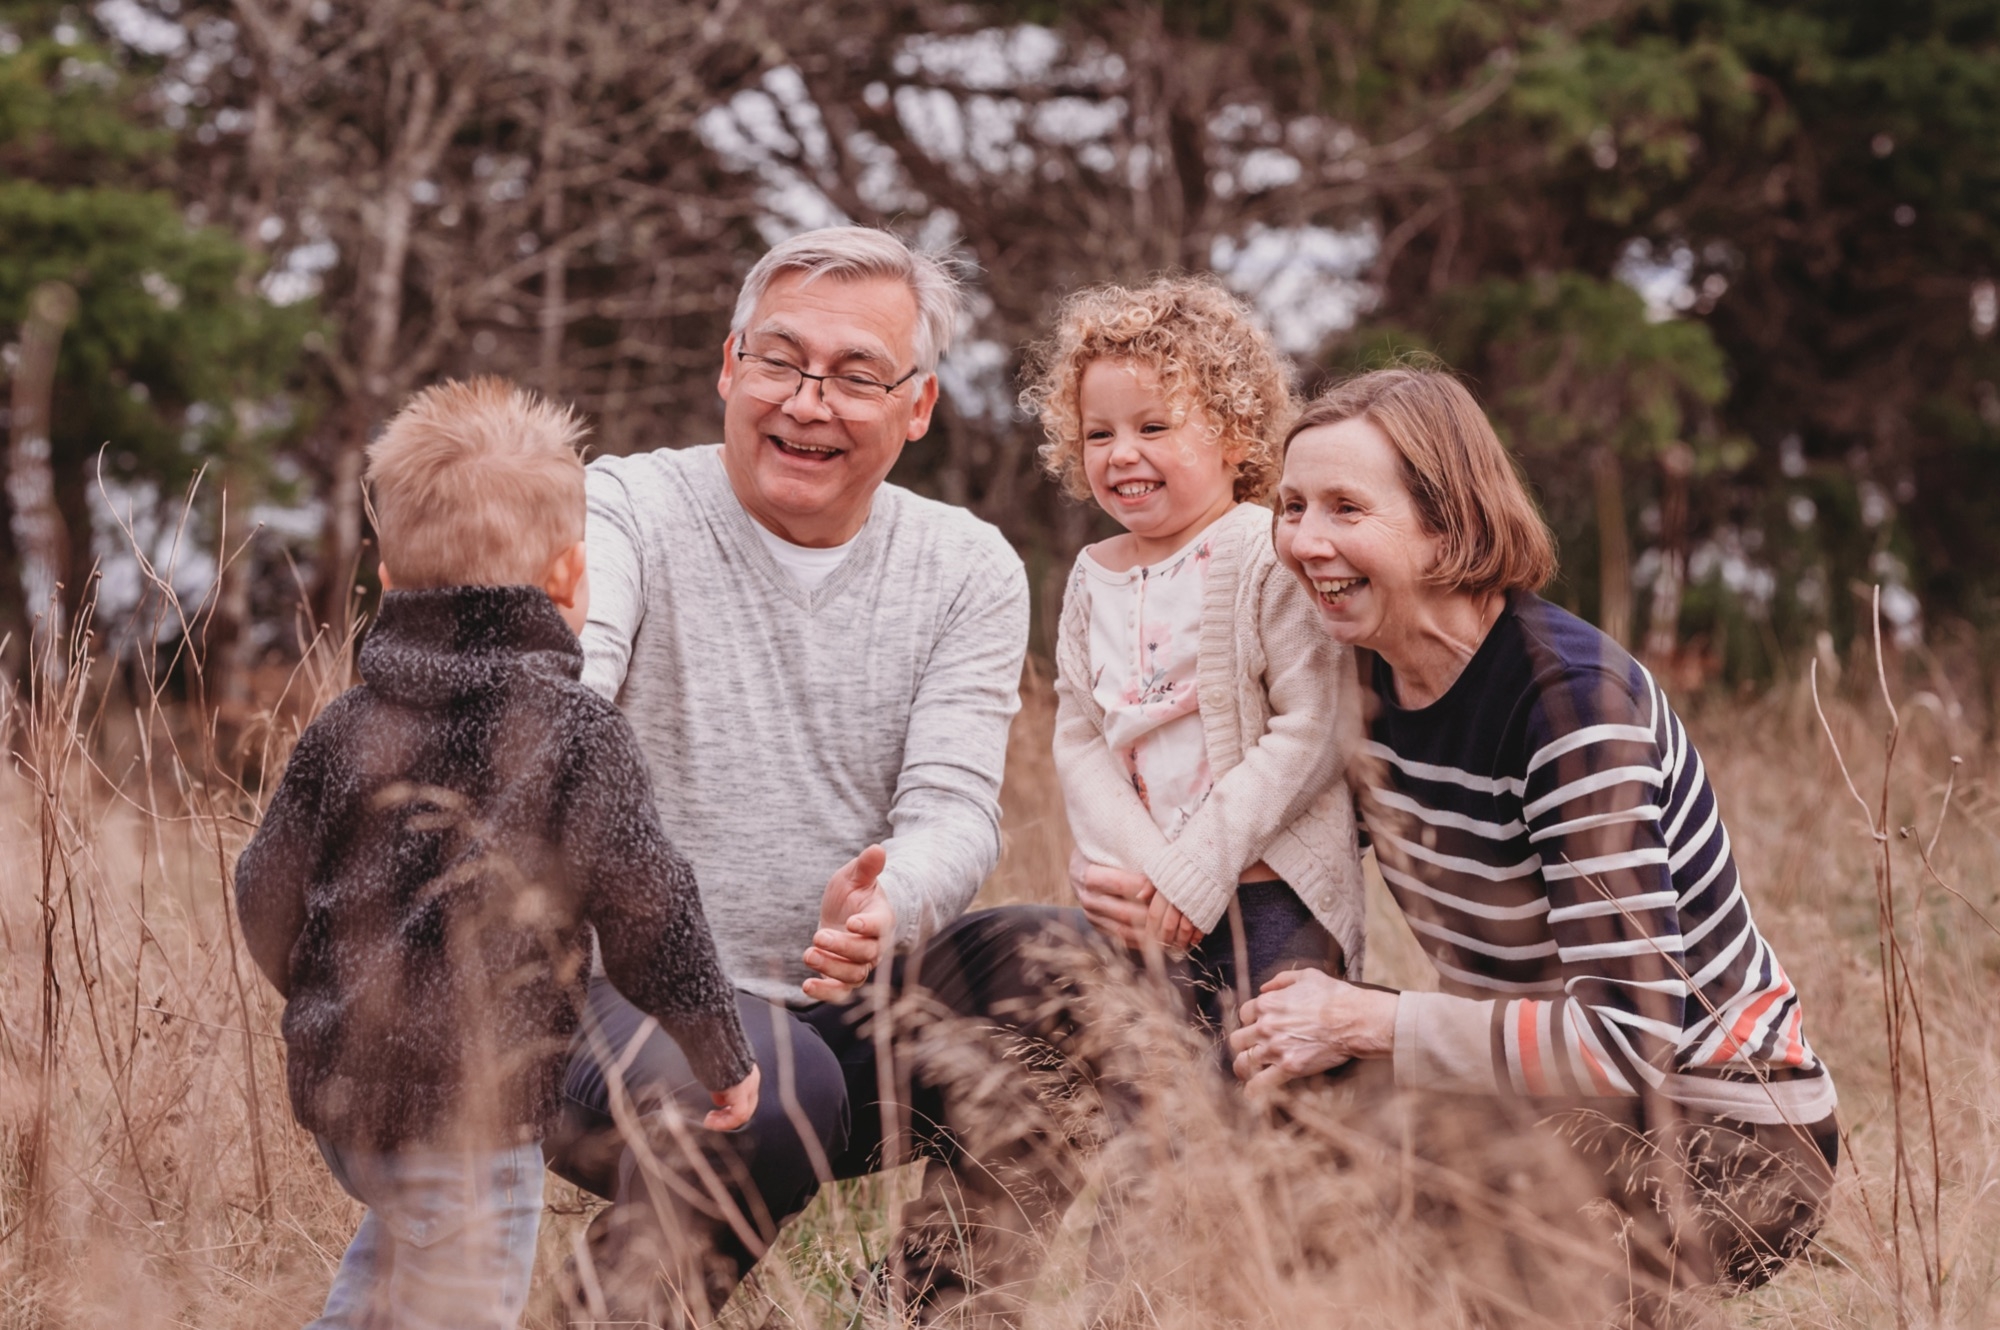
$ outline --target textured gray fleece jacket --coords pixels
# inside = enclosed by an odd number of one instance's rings
[[[579,683],[583,651],[545,593],[531,587],[461,587],[387,594],[358,660],[363,684],[339,696],[306,730],[236,872],[235,897],[245,937],[256,963],[288,1000],[283,1020],[292,1107],[306,1128],[343,1144],[382,1151],[417,1143],[519,1142],[539,1137],[557,1111],[561,1073],[581,1009],[593,926],[612,982],[678,1041],[704,1085],[724,1089],[748,1075],[753,1060],[706,924],[693,874],[662,832],[635,737],[615,708]]]

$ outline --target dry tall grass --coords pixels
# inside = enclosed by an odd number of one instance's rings
[[[271,707],[226,742],[193,712],[162,706],[148,677],[116,681],[78,658],[62,683],[43,677],[0,720],[12,758],[0,784],[0,1327],[297,1325],[313,1315],[359,1211],[334,1185],[285,1106],[276,1002],[238,945],[228,907],[227,868],[252,828],[260,792],[221,773],[274,772],[304,716],[343,682],[334,668],[299,671]],[[1905,704],[1900,742],[1883,763],[1889,713],[1872,685],[1826,704],[1853,790],[1803,688],[1691,709],[1690,725],[1721,795],[1759,917],[1805,996],[1809,1035],[1837,1074],[1848,1138],[1835,1208],[1808,1262],[1711,1314],[1738,1325],[1986,1325],[2000,1301],[2000,790],[1991,754],[1934,706]],[[1166,1068],[1133,1131],[1091,1161],[1084,1196],[1052,1243],[1029,1324],[1078,1327],[1107,1308],[1140,1324],[1475,1324],[1537,1319],[1579,1258],[1566,1237],[1523,1242],[1539,1221],[1561,1222],[1560,1193],[1518,1189],[1518,1178],[1428,1172],[1416,1153],[1381,1159],[1309,1104],[1288,1129],[1248,1128],[1233,1090],[1203,1070],[1206,1053],[1170,1030],[1154,1033]],[[882,1323],[857,1278],[884,1249],[888,1212],[914,1185],[905,1173],[827,1189],[730,1309],[734,1323],[825,1326]],[[1044,678],[1030,674],[1008,764],[1005,854],[985,901],[1047,900],[1059,895],[1068,840],[1047,747],[1053,706]],[[553,1276],[591,1205],[553,1180],[530,1326],[560,1325]],[[1428,967],[1375,884],[1370,978],[1424,985]],[[1111,1280],[1091,1279],[1085,1247],[1109,1231],[1123,1248]],[[1588,1317],[1588,1280],[1554,1301]]]

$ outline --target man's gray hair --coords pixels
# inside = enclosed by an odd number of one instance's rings
[[[960,281],[939,257],[918,251],[892,233],[875,228],[850,226],[815,229],[786,239],[767,252],[751,269],[741,288],[732,319],[731,335],[744,333],[757,304],[774,279],[783,272],[801,272],[808,282],[823,277],[850,279],[889,277],[905,281],[914,295],[919,315],[912,343],[918,369],[930,374],[949,346],[961,311]]]

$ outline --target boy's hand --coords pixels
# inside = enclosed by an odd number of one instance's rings
[[[1147,931],[1150,937],[1169,950],[1187,951],[1200,942],[1204,935],[1163,894],[1155,890],[1147,907]]]
[[[749,1075],[734,1086],[722,1091],[711,1092],[711,1098],[716,1107],[704,1116],[703,1127],[716,1131],[733,1131],[746,1125],[754,1113],[758,1103],[761,1077],[761,1070],[754,1063]]]
[[[803,957],[804,964],[817,973],[801,986],[808,997],[824,1001],[843,1001],[868,980],[895,935],[895,911],[878,883],[887,855],[880,845],[872,845],[835,873],[829,882],[823,897],[819,928]]]

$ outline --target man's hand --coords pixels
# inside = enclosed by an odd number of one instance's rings
[[[1164,894],[1156,889],[1148,905],[1147,931],[1163,947],[1171,951],[1185,952],[1200,942],[1204,936]]]
[[[1156,894],[1154,886],[1143,874],[1093,863],[1078,850],[1073,852],[1069,862],[1069,872],[1071,885],[1089,921],[1099,931],[1132,948],[1143,948],[1153,935],[1149,929],[1149,906]]]
[[[868,979],[894,938],[896,923],[894,909],[878,882],[887,858],[882,846],[873,844],[831,876],[823,898],[819,928],[803,956],[804,965],[817,973],[801,986],[808,997],[824,1001],[844,1001]]]
[[[758,1102],[761,1077],[760,1069],[754,1063],[751,1071],[742,1081],[725,1090],[711,1092],[711,1098],[716,1107],[704,1116],[703,1127],[716,1131],[734,1131],[746,1125],[754,1113]]]
[[[1382,1057],[1392,1055],[1398,998],[1396,993],[1358,987],[1314,969],[1283,971],[1262,986],[1259,996],[1244,1004],[1241,1014],[1242,1025],[1228,1036],[1235,1074],[1253,1091],[1268,1092],[1284,1082],[1331,1069],[1357,1057]]]

